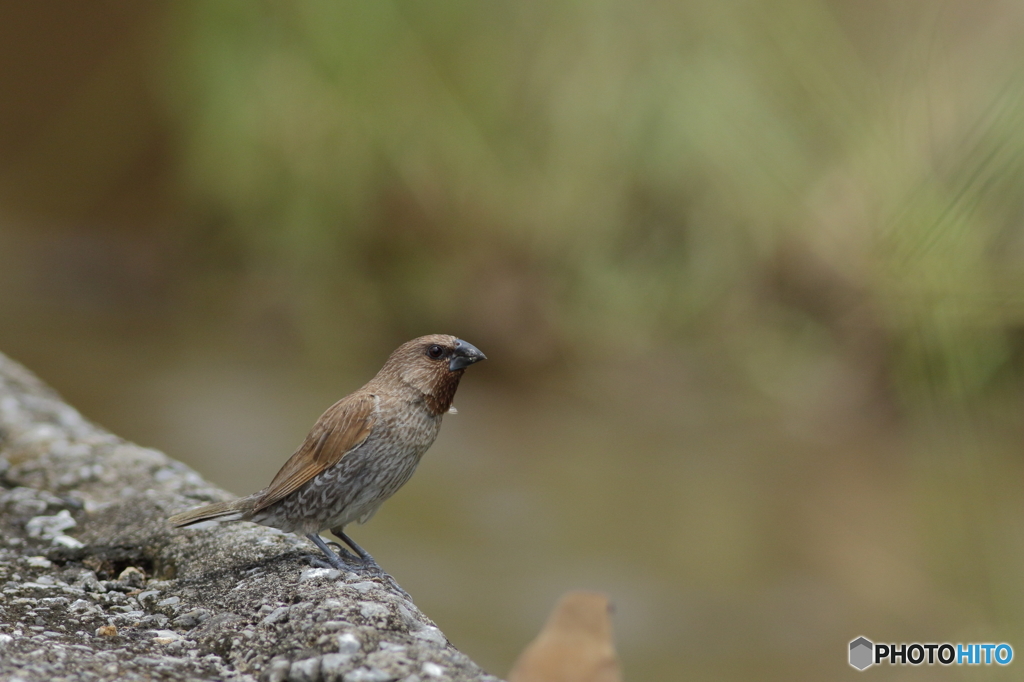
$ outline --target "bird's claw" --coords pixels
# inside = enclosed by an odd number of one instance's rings
[[[320,549],[323,554],[323,559],[311,557],[311,560],[316,562],[323,567],[325,562],[330,567],[344,571],[350,571],[362,564],[360,559],[346,549],[339,547],[341,551],[340,555],[336,553],[316,534],[310,534],[306,536]]]
[[[326,569],[337,568],[330,563],[326,559],[311,555],[305,557],[310,566],[317,568],[322,568]]]
[[[334,542],[328,543],[336,546],[347,554],[356,564],[360,573],[382,578],[393,590],[399,593],[412,602],[411,596],[396,582],[394,578],[384,571],[372,556],[356,543],[340,528],[331,529],[332,533],[338,537],[353,550],[354,555],[339,544]]]
[[[397,592],[410,602],[413,602],[411,595],[402,588],[393,577],[381,570],[377,567],[380,576],[388,585],[391,589]]]
[[[339,547],[348,557],[337,556],[338,564],[326,556],[307,555],[306,559],[313,568],[336,569],[348,572],[353,571],[382,579],[390,588],[404,597],[410,602],[414,602],[411,595],[403,589],[391,575],[387,573],[374,561],[362,561],[344,549]],[[345,558],[351,558],[353,563],[346,563]]]
[[[360,560],[359,564],[363,572],[375,575],[388,575],[377,562],[372,559],[367,560]]]
[[[363,566],[363,561],[356,555],[340,544],[332,541],[325,543],[329,546],[336,549],[336,554],[348,568]]]

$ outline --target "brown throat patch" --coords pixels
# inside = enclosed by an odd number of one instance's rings
[[[433,394],[424,394],[424,398],[427,406],[432,415],[437,416],[446,412],[450,409],[457,389],[464,370],[460,370],[453,372],[445,370],[437,380]]]

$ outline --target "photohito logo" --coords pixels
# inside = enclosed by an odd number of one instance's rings
[[[1013,660],[1013,648],[1007,643],[996,644],[990,643],[956,644],[946,643],[876,644],[864,637],[859,637],[849,642],[849,665],[862,671],[874,664],[907,665],[935,664],[948,665],[1007,665]]]

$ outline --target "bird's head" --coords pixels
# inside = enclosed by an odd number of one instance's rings
[[[435,334],[417,338],[404,344],[393,352],[377,377],[386,377],[391,381],[397,380],[402,385],[423,395],[432,413],[441,414],[449,410],[460,379],[467,367],[487,358],[482,352],[470,343],[450,335]]]

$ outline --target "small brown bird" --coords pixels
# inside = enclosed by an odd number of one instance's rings
[[[509,682],[621,682],[621,672],[613,641],[609,602],[605,594],[575,590],[562,596],[539,634],[520,655],[508,677]]]
[[[389,497],[411,478],[421,458],[437,437],[443,416],[448,412],[465,368],[487,357],[473,345],[449,335],[429,335],[407,342],[394,351],[378,374],[360,389],[335,403],[319,418],[299,449],[290,457],[267,488],[241,499],[208,505],[170,517],[169,522],[179,528],[209,520],[227,521],[244,520],[307,536],[325,555],[329,564],[342,570],[349,567],[324,541],[318,534],[327,528],[354,551],[364,566],[380,570],[375,560],[343,531],[346,525],[354,521],[365,523]],[[357,560],[349,551],[341,550],[350,562]]]

